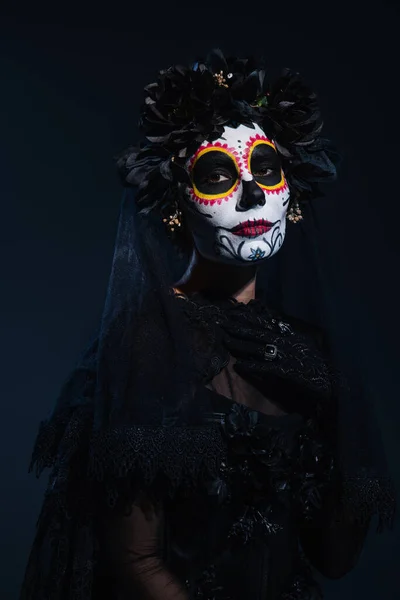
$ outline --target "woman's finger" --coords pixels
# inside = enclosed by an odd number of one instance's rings
[[[253,341],[255,343],[265,344],[268,343],[274,343],[277,337],[275,332],[274,333],[269,330],[262,329],[258,329],[244,325],[239,325],[237,324],[233,325],[229,323],[221,325],[222,327],[232,338],[235,337],[239,338],[243,340]]]

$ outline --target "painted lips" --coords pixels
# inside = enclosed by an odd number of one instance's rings
[[[237,226],[229,231],[235,235],[246,237],[257,237],[268,232],[272,228],[274,224],[264,219],[259,220],[249,220],[245,222],[241,223]]]

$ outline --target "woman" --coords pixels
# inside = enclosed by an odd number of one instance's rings
[[[122,207],[109,287],[99,332],[63,388],[52,414],[41,426],[32,461],[38,470],[53,468],[23,586],[21,599],[82,600],[106,598],[273,600],[322,599],[322,592],[312,575],[312,566],[327,577],[340,578],[356,565],[372,516],[379,515],[379,529],[393,522],[395,499],[373,417],[358,386],[349,386],[336,369],[321,328],[272,308],[261,299],[259,280],[284,242],[287,221],[297,224],[310,210],[320,182],[335,179],[335,155],[329,143],[320,137],[322,123],[316,97],[295,73],[285,72],[275,83],[267,82],[264,71],[248,59],[225,58],[218,49],[189,68],[178,66],[160,72],[157,82],[147,86],[140,122],[145,139],[139,148],[130,147],[116,159],[126,190]]]

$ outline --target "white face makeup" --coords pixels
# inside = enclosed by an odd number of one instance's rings
[[[286,213],[289,200],[289,189],[283,173],[273,140],[269,139],[258,125],[254,124],[254,129],[243,125],[236,128],[225,127],[223,136],[214,142],[204,142],[186,164],[194,187],[186,187],[183,209],[196,246],[200,254],[211,260],[245,265],[269,258],[278,251],[283,242],[286,228]]]

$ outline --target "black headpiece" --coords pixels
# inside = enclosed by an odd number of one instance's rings
[[[213,50],[206,59],[197,61],[190,67],[174,66],[160,72],[157,81],[147,86],[139,124],[146,140],[140,147],[130,147],[116,158],[123,183],[137,188],[136,200],[143,213],[158,209],[163,216],[172,213],[176,206],[179,195],[177,187],[180,182],[191,182],[183,165],[205,140],[213,141],[221,137],[225,126],[245,125],[252,127],[255,122],[274,140],[291,194],[289,212],[294,203],[298,206],[321,194],[319,183],[335,179],[337,155],[329,141],[320,136],[323,124],[316,96],[298,74],[286,69],[276,81],[268,81],[265,70],[252,59],[225,58],[220,50]]]

